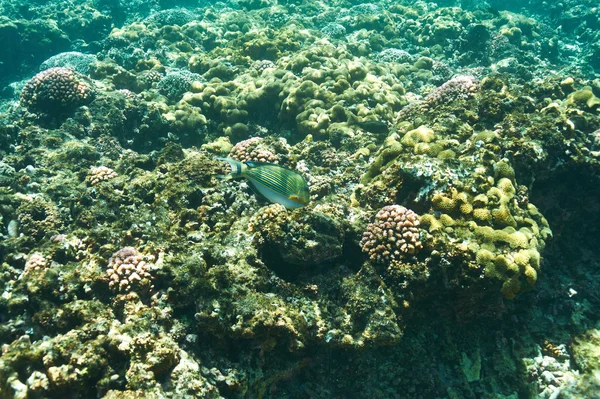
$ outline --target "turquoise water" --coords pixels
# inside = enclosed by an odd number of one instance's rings
[[[600,8],[597,1],[337,1],[251,0],[226,1],[96,0],[44,1],[5,0],[0,5],[0,323],[0,399],[13,398],[600,398],[600,335],[598,249],[600,202]],[[225,157],[273,172],[255,180],[217,178],[232,172]],[[311,201],[297,190],[307,182]]]

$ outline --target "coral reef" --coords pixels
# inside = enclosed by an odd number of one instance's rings
[[[273,163],[285,163],[285,162],[289,156],[290,149],[285,140],[282,140],[270,143],[259,136],[238,142],[238,143],[233,146],[229,153],[229,157],[244,162],[251,161]]]
[[[600,64],[598,6],[591,0],[570,0],[544,5],[536,1],[312,2],[275,0],[209,1],[108,0],[38,1],[6,0],[0,3],[0,36],[8,45],[0,57],[0,228],[0,398],[24,397],[185,398],[393,397],[420,398],[590,398],[598,395],[600,295],[597,241],[600,210]],[[291,211],[251,194],[249,184],[218,179],[225,171],[216,158],[228,157],[238,160],[275,163],[300,172],[310,185],[311,203]]]
[[[80,53],[81,52],[65,52],[53,56],[46,60],[39,66],[42,71],[52,68],[67,68],[83,75],[87,75],[90,69],[90,64],[97,62],[97,58],[93,55]]]
[[[184,70],[185,71],[174,71],[169,73],[158,81],[156,86],[159,92],[171,100],[179,100],[190,88],[195,79],[200,79],[200,76]]]
[[[41,254],[37,253],[33,253],[27,260],[25,264],[24,273],[37,272],[44,270],[48,266],[45,258]]]

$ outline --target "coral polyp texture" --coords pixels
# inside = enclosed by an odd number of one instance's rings
[[[254,137],[243,141],[242,141],[234,145],[229,154],[230,157],[239,161],[244,162],[252,161],[272,163],[277,163],[278,160],[277,155],[272,152],[265,144],[263,139],[259,137]]]
[[[42,254],[34,253],[30,255],[25,264],[24,273],[30,273],[35,271],[38,272],[44,270],[48,265],[46,258]]]
[[[152,269],[152,265],[146,262],[143,255],[138,252],[135,248],[129,247],[124,247],[112,255],[108,262],[107,271],[106,271],[109,281],[110,288],[121,293],[130,291],[147,290],[152,288],[152,281],[153,277],[151,273]]]
[[[455,101],[459,99],[465,99],[474,96],[479,86],[478,81],[474,76],[456,76],[443,84],[425,97],[425,100],[433,105],[441,103],[445,101]]]
[[[112,169],[105,166],[101,166],[97,167],[94,167],[89,170],[87,178],[88,182],[92,185],[95,185],[99,183],[104,181],[108,181],[118,176],[118,174]]]
[[[421,240],[424,233],[419,227],[420,224],[418,215],[412,211],[402,206],[396,205],[390,205],[384,207],[376,214],[374,223],[370,223],[360,242],[363,251],[367,253],[371,260],[382,263],[390,263],[397,262],[414,255],[423,248]]]
[[[85,81],[83,76],[71,69],[62,67],[53,67],[45,70],[39,73],[29,80],[23,88],[21,95],[21,104],[33,112],[49,113],[53,112],[70,110],[74,108],[88,103],[93,99],[94,91],[90,84]]]
[[[597,0],[417,1],[163,0],[1,0],[0,11],[0,241],[0,398],[355,398],[597,398],[599,393],[600,257],[597,238],[600,219],[600,13]],[[310,203],[290,210],[259,195],[260,187],[243,179],[219,179],[230,171],[222,159],[276,164],[301,174],[310,188]],[[266,173],[264,182],[288,193],[281,176]]]
[[[435,193],[432,199],[433,208],[441,213],[437,217],[433,214],[424,215],[420,220],[433,233],[445,237],[452,246],[466,254],[470,253],[473,258],[467,262],[474,263],[468,268],[481,270],[481,277],[499,281],[501,285],[501,291],[505,297],[513,299],[522,289],[530,288],[536,283],[541,264],[541,252],[552,235],[547,221],[533,204],[520,204],[516,197],[516,189],[510,179],[503,177],[496,182],[491,178],[482,188],[489,187],[485,193],[473,195],[453,189],[446,193]],[[501,174],[509,168],[503,162],[499,162],[497,172]]]

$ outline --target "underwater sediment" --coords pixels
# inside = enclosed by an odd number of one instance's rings
[[[591,398],[600,396],[600,352],[598,240],[600,184],[600,11],[593,1],[569,0],[547,7],[535,2],[398,2],[237,0],[229,2],[87,1],[32,3],[10,0],[0,3],[0,37],[10,46],[0,56],[0,156],[0,398],[100,397],[105,398],[354,398]],[[271,189],[295,196],[289,176],[302,176],[310,188],[310,202],[296,210],[266,201],[244,180],[219,180],[231,170],[217,158],[279,165]]]

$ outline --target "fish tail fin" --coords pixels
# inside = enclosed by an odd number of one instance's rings
[[[223,180],[229,180],[243,175],[241,174],[245,171],[246,165],[236,160],[228,158],[219,157],[215,160],[227,162],[231,168],[231,172],[226,175],[217,175],[216,178]]]

